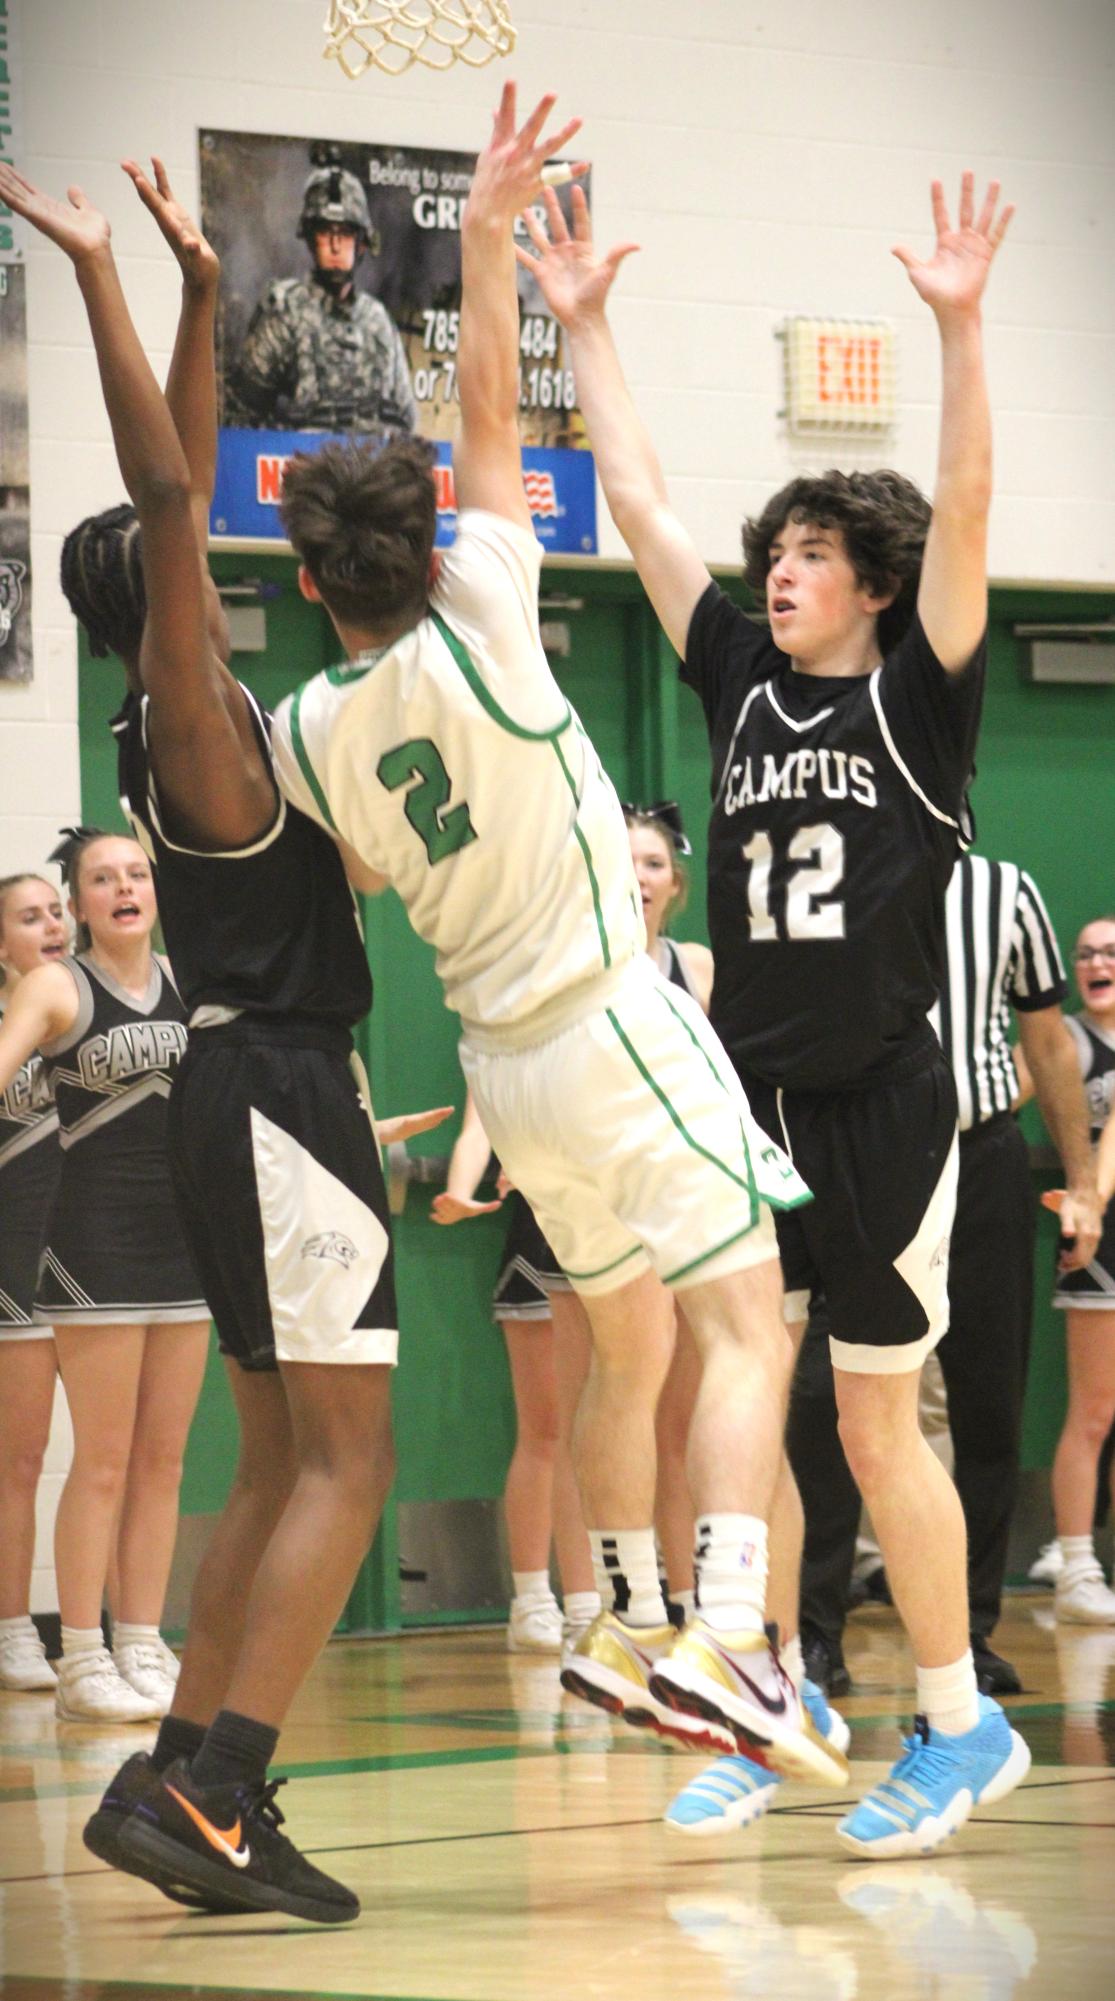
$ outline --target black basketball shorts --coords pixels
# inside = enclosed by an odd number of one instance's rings
[[[394,1364],[397,1358],[397,1317],[389,1220],[379,1149],[349,1059],[348,1035],[330,1026],[240,1018],[222,1026],[194,1030],[173,1086],[169,1110],[168,1145],[175,1191],[223,1351],[247,1370],[273,1370],[279,1363]]]
[[[775,1216],[790,1321],[805,1319],[811,1299],[822,1292],[827,1300],[834,1367],[855,1373],[897,1373],[916,1370],[947,1331],[949,1250],[958,1175],[957,1107],[954,1081],[944,1057],[934,1053],[913,1073],[858,1089],[830,1093],[781,1091],[740,1072],[756,1120],[787,1153],[813,1193],[813,1203]]]

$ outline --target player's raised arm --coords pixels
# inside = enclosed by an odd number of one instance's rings
[[[582,122],[575,118],[554,134],[542,135],[555,99],[547,94],[517,132],[515,84],[504,87],[488,144],[480,154],[462,220],[462,295],[458,363],[462,431],[453,456],[458,505],[478,507],[504,516],[529,530],[531,521],[523,489],[519,435],[519,315],[513,234],[515,216],[542,193],[544,162],[572,139]]]
[[[620,265],[638,246],[626,242],[601,255],[594,246],[585,194],[575,187],[572,194],[573,228],[570,232],[555,196],[545,193],[548,233],[529,212],[524,218],[536,255],[519,248],[518,260],[531,270],[548,305],[567,333],[581,408],[610,512],[634,559],[643,584],[669,640],[683,658],[692,612],[711,580],[706,566],[669,504],[661,468],[654,446],[631,398],[606,314],[607,299]]]
[[[987,527],[992,491],[991,419],[984,366],[981,303],[992,261],[1014,210],[1009,204],[998,213],[999,182],[991,181],[978,219],[975,215],[974,176],[966,171],[962,178],[958,225],[952,228],[941,182],[931,184],[936,243],[933,255],[923,262],[905,245],[894,248],[918,294],[935,314],[941,343],[942,391],[939,455],[930,527],[919,586],[918,610],[930,644],[947,671],[960,671],[969,661],[982,636],[987,622]]]
[[[200,556],[204,562],[208,539],[209,515],[216,475],[218,442],[216,375],[214,357],[216,305],[220,273],[219,259],[172,189],[162,159],[152,156],[152,178],[131,158],[121,164],[178,262],[182,277],[181,309],[165,394],[189,468],[192,509]]]

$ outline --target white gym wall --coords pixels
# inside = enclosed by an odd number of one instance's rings
[[[940,172],[953,200],[962,167],[999,174],[1018,211],[988,299],[988,345],[996,423],[997,496],[992,521],[992,575],[1003,580],[1115,586],[1115,226],[1111,210],[1115,10],[1107,0],[865,0],[844,9],[815,0],[510,0],[520,33],[515,57],[484,70],[348,81],[320,56],[323,0],[6,0],[17,27],[17,115],[24,171],[58,194],[74,179],[110,213],[123,279],[141,333],[162,372],[170,356],[178,299],[173,262],[117,167],[121,155],[161,152],[185,201],[197,204],[197,126],[475,149],[504,75],[516,76],[524,103],[549,86],[585,118],[598,235],[642,242],[618,283],[613,319],[630,376],[665,463],[673,499],[711,564],[737,562],[739,519],[798,465],[778,425],[780,351],[773,332],[788,311],[893,319],[899,342],[898,424],[886,457],[928,487],[932,483],[937,389],[934,328],[888,248],[895,240],[929,245],[929,177]],[[56,582],[62,534],[80,517],[122,498],[83,314],[67,260],[33,237],[28,241],[35,678],[26,688],[0,683],[0,872],[41,863],[59,824],[79,811],[75,632]],[[621,545],[602,514],[601,552],[618,557]],[[36,1607],[49,1603],[50,1571],[36,1572]],[[54,1511],[50,1484],[43,1493],[43,1527]]]

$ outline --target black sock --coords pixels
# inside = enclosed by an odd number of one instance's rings
[[[163,1717],[150,1761],[157,1772],[162,1773],[175,1759],[184,1758],[189,1762],[199,1750],[206,1736],[205,1727],[172,1714]]]
[[[245,1782],[262,1781],[278,1742],[278,1730],[235,1712],[223,1709],[218,1712],[191,1764],[191,1778],[203,1789]]]

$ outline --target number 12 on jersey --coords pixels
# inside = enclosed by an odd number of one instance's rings
[[[757,830],[740,851],[748,867],[747,896],[751,943],[845,938],[844,903],[837,895],[844,878],[844,840],[839,831],[828,822],[798,828],[786,844],[784,923],[780,930],[771,901],[772,875],[777,864],[770,834]]]

